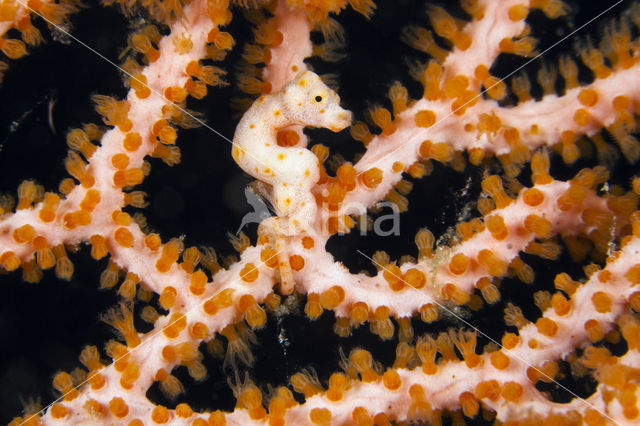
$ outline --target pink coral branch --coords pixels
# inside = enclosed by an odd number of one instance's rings
[[[591,83],[579,84],[575,61],[564,58],[559,67],[566,89],[555,95],[555,68],[545,65],[537,75],[544,97],[532,100],[527,77],[512,78],[511,90],[488,71],[503,53],[532,58],[536,53],[527,18],[535,8],[553,20],[569,12],[561,0],[462,1],[464,19],[432,4],[426,8],[430,28],[411,27],[402,31],[404,40],[431,58],[411,71],[424,88],[417,101],[397,82],[388,92],[392,110],[374,106],[367,119],[377,128],[372,131],[362,122],[352,124],[351,135],[367,147],[352,163],[331,154],[324,144],[309,145],[302,126],[324,127],[337,133],[351,124],[352,113],[342,108],[340,98],[303,61],[314,54],[334,61],[342,30],[332,16],[348,6],[369,19],[376,6],[369,0],[339,2],[280,0],[260,8],[264,2],[209,0],[161,0],[148,2],[116,1],[127,16],[143,10],[163,26],[140,26],[128,39],[129,58],[123,65],[129,90],[125,100],[97,95],[93,99],[108,129],[100,138],[95,126],[68,132],[70,151],[64,165],[75,180],[66,180],[59,193],[45,192],[30,180],[19,185],[17,209],[1,199],[0,266],[6,273],[22,268],[25,280],[35,282],[54,264],[59,278],[69,279],[73,271],[64,248],[89,243],[96,261],[110,254],[110,263],[100,280],[101,288],[115,287],[120,270],[127,274],[118,291],[121,302],[101,316],[119,335],[104,350],[113,361],[105,365],[96,346],[86,346],[79,358],[86,370],[56,373],[52,384],[62,397],[40,412],[30,412],[11,423],[78,424],[388,424],[392,422],[438,422],[443,411],[475,419],[481,410],[501,422],[536,421],[636,424],[639,412],[640,293],[634,288],[640,281],[640,214],[637,210],[640,181],[635,177],[629,188],[610,184],[606,164],[583,169],[567,182],[553,179],[548,151],[555,149],[569,165],[581,157],[582,136],[603,148],[603,128],[614,138],[629,163],[637,162],[640,143],[634,137],[640,94],[635,84],[639,68],[637,40],[631,40],[631,26],[640,27],[640,7],[607,28],[600,51],[589,44],[578,48],[581,61],[594,74]],[[173,166],[180,162],[177,127],[189,128],[206,122],[187,109],[187,99],[203,99],[211,88],[227,84],[222,70],[210,64],[222,60],[236,41],[223,29],[240,10],[232,5],[249,7],[255,41],[228,80],[252,98],[235,102],[246,109],[227,152],[244,171],[259,181],[252,186],[275,207],[276,216],[263,220],[254,246],[245,235],[230,237],[240,256],[220,267],[213,251],[184,247],[183,237],[165,241],[123,210],[127,205],[144,206],[143,194],[130,192],[149,173],[148,155]],[[370,258],[378,273],[352,273],[326,249],[331,236],[349,231],[378,201],[391,200],[400,211],[408,209],[409,180],[427,175],[434,161],[462,170],[467,162],[484,168],[481,196],[475,205],[482,216],[460,223],[439,241],[427,229],[417,232],[418,258],[402,259],[399,265],[381,250]],[[279,318],[294,311],[303,298],[305,318],[313,321],[329,310],[336,317],[334,332],[346,340],[363,323],[384,341],[398,337],[394,365],[383,365],[365,348],[340,353],[342,372],[333,372],[324,384],[310,368],[289,376],[287,385],[268,390],[240,374],[239,364],[251,364],[254,332],[266,326],[268,313]],[[228,382],[236,400],[235,410],[194,410],[185,402],[165,407],[146,396],[155,383],[170,401],[185,390],[173,371],[184,366],[195,381],[206,380],[207,373],[199,347],[206,342],[211,353],[224,351],[223,370],[234,371]],[[59,1],[2,2],[2,52],[13,61],[25,55],[30,33],[27,21],[38,14],[50,24],[61,25],[81,6],[77,0]],[[533,299],[541,314],[532,322],[508,299],[500,306],[501,294],[509,294],[512,275],[531,285],[534,272],[521,258],[521,253],[556,262],[563,246],[587,276],[579,282],[562,272]],[[505,330],[497,340],[465,318],[486,304],[489,310],[503,305]],[[562,374],[561,359],[571,363],[574,374],[592,374],[597,383],[590,397],[582,398],[557,381]],[[441,316],[458,319],[457,328],[414,337],[413,317],[433,327]],[[550,382],[573,396],[569,403],[554,402],[535,385]],[[152,326],[146,334],[136,330],[134,311]],[[320,48],[310,42],[313,30],[320,30],[328,44]],[[9,28],[22,32],[21,40],[6,41]],[[526,186],[517,180],[523,169],[531,182]],[[612,347],[624,339],[626,354]]]

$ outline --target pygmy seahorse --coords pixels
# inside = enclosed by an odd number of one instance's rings
[[[285,262],[286,249],[283,237],[297,235],[311,228],[316,216],[317,208],[311,189],[319,180],[319,163],[317,158],[309,149],[298,147],[282,147],[277,144],[277,131],[291,125],[298,125],[327,128],[335,132],[342,130],[351,124],[352,113],[340,107],[340,98],[336,93],[326,86],[316,74],[310,71],[303,71],[278,92],[259,97],[244,115],[237,127],[233,140],[232,157],[243,170],[255,178],[273,187],[271,200],[277,216],[266,219],[260,224],[259,234],[268,234],[277,239],[276,247],[278,251],[281,277],[281,291],[286,294],[292,292],[293,284],[287,255]]]

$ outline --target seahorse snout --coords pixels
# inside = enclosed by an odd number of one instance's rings
[[[351,125],[352,121],[352,117],[353,115],[351,111],[340,108],[340,111],[336,114],[335,119],[331,126],[329,127],[331,131],[336,132],[340,131],[347,127]]]

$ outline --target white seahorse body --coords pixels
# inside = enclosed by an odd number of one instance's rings
[[[283,87],[279,92],[259,97],[244,115],[237,127],[233,140],[232,157],[243,170],[257,179],[271,185],[273,189],[272,200],[277,216],[264,219],[259,226],[259,234],[268,235],[277,253],[282,294],[291,294],[294,284],[285,238],[300,234],[310,229],[315,219],[317,211],[316,201],[311,190],[320,178],[318,157],[306,148],[294,147],[282,147],[277,144],[277,130],[293,125],[321,127],[337,132],[351,125],[352,112],[340,108],[340,97],[325,85],[315,73],[306,70]]]
[[[317,208],[311,189],[319,180],[319,164],[316,156],[306,148],[290,147],[282,147],[277,144],[277,131],[293,124],[326,128],[337,132],[350,125],[352,113],[340,107],[340,98],[335,92],[328,88],[316,74],[306,70],[283,87],[280,92],[260,97],[244,115],[235,132],[232,151],[233,158],[245,172],[273,187],[273,202],[277,217],[267,219],[261,224],[261,228],[279,235],[290,236],[300,234],[311,226],[315,217]]]

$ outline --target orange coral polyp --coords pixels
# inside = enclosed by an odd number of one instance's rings
[[[505,262],[497,257],[490,249],[483,249],[478,253],[477,257],[478,263],[485,267],[489,273],[493,276],[499,277],[505,275],[507,270],[507,266]]]
[[[382,169],[377,168],[370,168],[360,175],[360,181],[366,188],[373,189],[377,187],[381,183],[383,175]]]
[[[449,269],[453,274],[457,275],[461,275],[465,273],[469,267],[470,261],[469,257],[462,253],[456,253],[451,259],[449,265]]]

